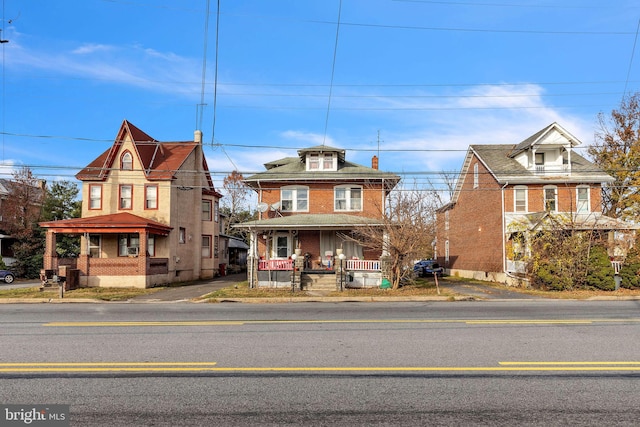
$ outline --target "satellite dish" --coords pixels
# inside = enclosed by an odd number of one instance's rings
[[[262,213],[264,213],[269,207],[269,205],[267,203],[261,202],[257,204],[257,210]]]
[[[274,211],[278,211],[276,210],[280,209],[280,202],[277,202],[271,205],[271,210]]]

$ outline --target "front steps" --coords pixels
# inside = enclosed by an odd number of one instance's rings
[[[303,290],[316,291],[336,291],[336,282],[337,278],[335,273],[308,273],[302,272],[302,282]]]

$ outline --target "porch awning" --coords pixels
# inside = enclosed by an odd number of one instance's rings
[[[76,218],[65,220],[43,222],[39,224],[41,227],[52,230],[57,233],[75,234],[90,233],[102,234],[133,233],[144,231],[150,234],[161,235],[168,235],[173,228],[169,226],[152,220],[128,213],[118,213],[116,214],[104,215],[82,218]]]
[[[300,230],[301,229],[315,230],[328,229],[351,229],[355,227],[372,226],[383,226],[382,222],[378,219],[368,218],[359,216],[344,214],[299,214],[246,222],[232,226],[235,228],[265,230],[282,229]]]

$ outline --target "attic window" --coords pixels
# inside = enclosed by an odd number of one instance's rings
[[[132,170],[133,168],[133,159],[131,153],[127,151],[122,155],[121,160],[121,170]]]
[[[323,153],[309,153],[306,158],[307,168],[308,171],[333,171],[337,170],[337,157],[336,153],[332,152],[327,152]]]

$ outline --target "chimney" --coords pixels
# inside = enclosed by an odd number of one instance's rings
[[[379,165],[378,157],[375,154],[372,158],[372,168],[377,170]]]
[[[198,130],[197,130],[195,131],[194,132],[194,142],[200,144],[202,143],[202,131]]]

